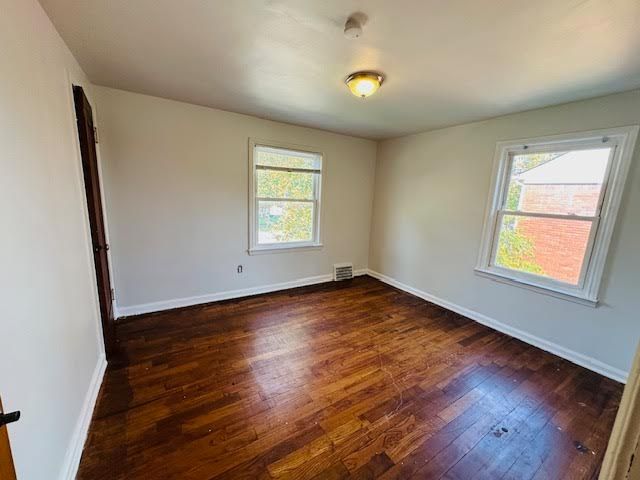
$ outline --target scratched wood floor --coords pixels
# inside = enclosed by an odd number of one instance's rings
[[[78,479],[336,479],[340,478],[429,479],[596,479],[621,395],[622,385],[365,276],[352,281],[298,289],[126,319],[117,328],[124,357],[107,371],[81,463]]]

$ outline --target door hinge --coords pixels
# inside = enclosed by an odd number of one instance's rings
[[[111,301],[114,301],[115,297],[115,291],[112,287],[110,290],[111,297]]]
[[[94,126],[93,128],[94,134],[94,140],[97,145],[99,142],[98,132],[97,127]]]

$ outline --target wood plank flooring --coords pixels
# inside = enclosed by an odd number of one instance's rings
[[[622,385],[365,276],[350,281],[304,288],[137,317],[118,323],[117,336],[123,351],[123,361],[108,368],[81,463],[78,479],[341,479],[593,479],[597,476],[621,396]]]

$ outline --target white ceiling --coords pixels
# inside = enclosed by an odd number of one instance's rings
[[[640,0],[39,0],[93,83],[288,122],[371,138],[385,138],[640,87]],[[342,82],[348,74],[363,68],[383,71],[388,78],[378,93],[364,101],[352,96]],[[360,11],[368,16],[362,38],[348,41],[341,32],[348,15]]]

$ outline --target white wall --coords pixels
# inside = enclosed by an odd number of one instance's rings
[[[117,304],[122,315],[216,298],[209,295],[286,282],[332,273],[332,263],[352,261],[355,269],[367,268],[376,148],[375,142],[198,106],[106,88],[95,87],[100,121],[100,137]],[[249,256],[246,251],[248,246],[248,141],[250,137],[316,147],[325,153],[322,207],[322,239],[325,247],[317,251],[291,252]],[[235,273],[238,264],[244,265],[244,274]]]
[[[640,90],[626,93],[527,112],[381,142],[378,148],[370,268],[418,290],[493,320],[542,340],[541,344],[551,342],[561,351],[614,376],[622,376],[628,371],[640,334],[640,182],[639,154],[637,149],[629,175],[609,255],[601,292],[601,306],[593,308],[496,282],[474,274],[488,194],[496,141],[626,125],[640,124]]]
[[[1,0],[0,5],[0,155],[0,217],[2,221],[0,245],[0,394],[7,410],[22,410],[22,419],[8,428],[18,475],[21,480],[39,480],[66,477],[76,461],[87,411],[82,409],[93,399],[92,380],[97,381],[104,366],[95,283],[72,104],[70,80],[86,85],[86,78],[36,0]]]

